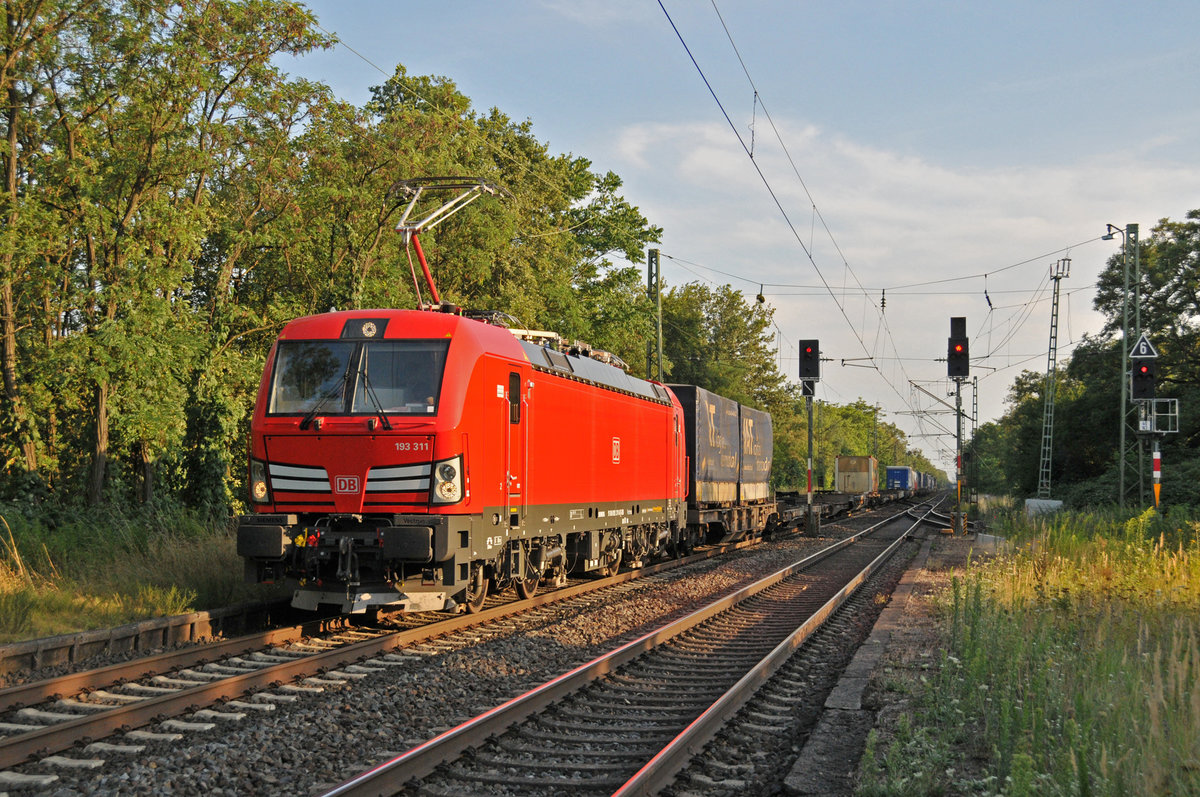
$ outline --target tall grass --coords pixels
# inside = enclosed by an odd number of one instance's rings
[[[0,643],[114,625],[152,617],[214,608],[267,595],[264,589],[242,584],[242,567],[228,523],[204,519],[177,508],[133,514],[112,510],[82,514],[60,513],[54,515],[15,511],[0,515]]]
[[[925,692],[918,726],[938,736],[941,746],[985,762],[986,775],[954,788],[974,793],[1092,795],[1200,794],[1200,524],[1187,517],[1163,518],[1151,512],[1127,520],[1112,514],[1064,514],[1033,521],[1010,515],[1001,526],[1014,546],[1013,554],[970,569],[962,578],[955,577],[943,598],[944,649]],[[874,761],[863,764],[864,794],[906,779],[904,768],[889,769]],[[929,765],[914,762],[913,771],[928,771]]]
[[[24,561],[11,530],[4,518],[0,516],[4,533],[0,537],[0,638],[19,637],[32,629],[32,611],[35,600],[32,588],[33,575]]]

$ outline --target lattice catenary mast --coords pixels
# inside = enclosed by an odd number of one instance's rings
[[[1052,452],[1053,448],[1053,430],[1056,384],[1056,359],[1060,286],[1061,280],[1069,276],[1070,258],[1063,258],[1051,267],[1051,278],[1053,282],[1053,292],[1045,392],[1044,417],[1037,496],[1040,500],[1050,498]]]

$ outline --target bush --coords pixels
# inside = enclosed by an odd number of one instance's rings
[[[0,642],[105,627],[153,617],[222,607],[236,602],[280,596],[282,589],[242,583],[243,564],[236,554],[234,537],[228,517],[211,518],[170,504],[141,507],[110,506],[86,512],[77,507],[13,504],[0,521]]]

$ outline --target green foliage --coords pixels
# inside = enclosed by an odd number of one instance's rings
[[[187,589],[181,591],[177,585],[170,585],[165,588],[147,584],[138,584],[133,595],[118,595],[116,601],[120,611],[133,618],[150,616],[151,617],[175,615],[193,611],[196,599],[196,591]]]
[[[0,522],[0,642],[109,626],[152,617],[227,606],[234,602],[276,597],[272,589],[242,583],[242,565],[235,552],[235,541],[225,520],[209,518],[202,512],[167,506],[119,508],[112,504],[89,510],[77,506],[53,512],[30,506],[27,512],[7,511]]]
[[[31,588],[24,587],[13,591],[0,591],[0,640],[7,639],[20,639],[29,634],[33,627],[33,611],[36,604],[36,598]]]
[[[947,773],[953,774],[949,747],[933,729],[913,725],[907,715],[901,717],[895,736],[882,755],[878,749],[878,732],[873,728],[869,733],[859,765],[858,778],[855,794],[861,797],[922,797],[946,794],[948,790],[945,785]]]

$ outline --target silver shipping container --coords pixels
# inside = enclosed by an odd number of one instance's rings
[[[839,455],[835,461],[835,491],[852,494],[866,494],[878,492],[877,460],[870,456],[859,456]]]
[[[765,500],[771,497],[770,480],[773,450],[773,428],[770,414],[739,404],[741,437],[741,452],[740,475],[738,486],[739,499],[742,503]]]
[[[740,416],[738,403],[693,385],[674,385],[668,385],[679,399],[684,413],[687,454],[689,458],[689,504],[693,506],[720,503],[731,503],[737,501],[740,472]]]

